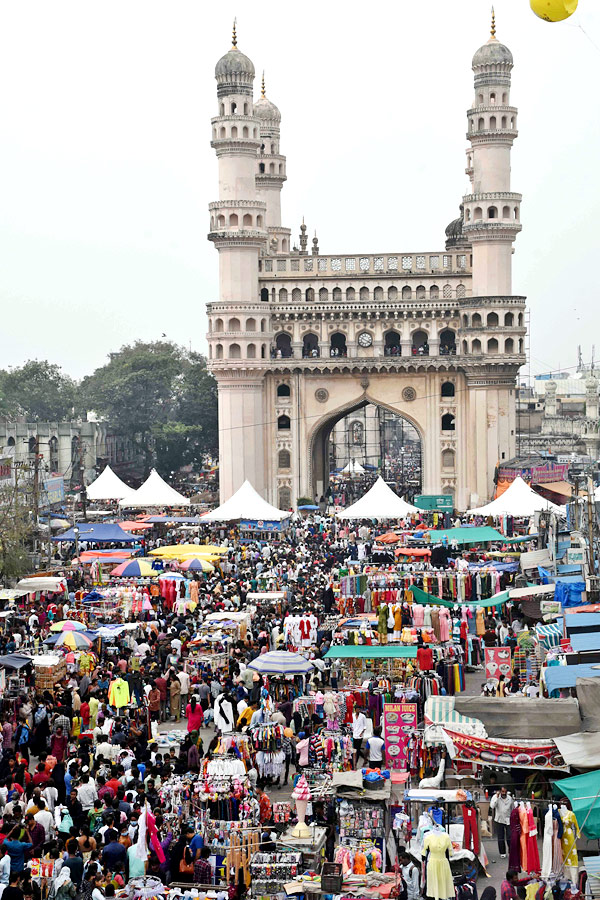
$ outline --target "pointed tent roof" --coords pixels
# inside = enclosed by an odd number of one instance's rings
[[[497,498],[484,506],[468,510],[468,514],[491,516],[511,515],[515,517],[529,517],[538,511],[547,510],[558,512],[563,512],[560,506],[555,505],[538,494],[518,475],[508,488]]]
[[[143,484],[135,491],[130,490],[125,497],[120,500],[120,505],[128,508],[177,507],[190,505],[190,500],[181,494],[165,482],[154,468]]]
[[[100,500],[119,500],[131,492],[132,489],[119,478],[114,472],[108,464],[101,473],[86,489],[88,499],[93,501]]]
[[[364,467],[356,460],[350,460],[345,467],[341,471],[343,473],[362,474],[366,473]]]
[[[357,518],[394,519],[403,518],[410,514],[421,512],[417,508],[411,505],[397,495],[386,483],[380,475],[374,484],[366,494],[356,502],[343,511],[337,513],[338,517],[344,519]]]
[[[201,517],[203,521],[231,521],[241,519],[246,519],[254,521],[280,521],[292,515],[289,511],[282,511],[273,506],[260,496],[247,479],[238,490],[226,501],[220,506],[211,512],[207,513]]]

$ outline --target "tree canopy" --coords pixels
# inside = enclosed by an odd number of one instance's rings
[[[76,401],[77,388],[75,382],[63,373],[61,367],[44,360],[29,360],[23,366],[7,370],[0,370],[0,414],[11,417],[22,416],[28,421],[47,421],[54,422],[72,418]]]
[[[107,363],[82,381],[81,399],[86,408],[94,411],[140,447],[149,467],[155,452],[158,469],[164,476],[186,464],[202,465],[205,455],[216,452],[218,444],[216,382],[207,371],[205,357],[167,341],[145,342],[138,341],[111,354]]]

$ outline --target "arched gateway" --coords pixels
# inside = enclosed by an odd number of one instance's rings
[[[287,507],[301,497],[318,497],[326,490],[331,464],[344,461],[330,456],[345,416],[344,441],[362,445],[368,459],[369,432],[393,427],[395,415],[415,429],[420,442],[419,487],[425,493],[452,493],[459,508],[478,505],[490,496],[497,462],[515,455],[515,390],[517,373],[523,361],[525,299],[512,293],[511,272],[513,244],[520,225],[520,195],[510,190],[510,151],[517,134],[517,110],[510,105],[512,53],[493,36],[473,56],[475,94],[468,113],[467,171],[473,191],[463,197],[460,216],[447,226],[445,246],[427,252],[321,253],[316,235],[310,248],[306,225],[302,224],[297,246],[292,246],[291,231],[281,224],[280,194],[286,178],[286,158],[280,153],[280,111],[264,94],[253,100],[254,64],[235,45],[216,64],[218,115],[212,121],[212,145],[219,161],[219,201],[210,204],[210,235],[220,255],[220,299],[208,305],[209,364],[219,387],[220,491],[224,501],[247,479],[270,502]],[[387,440],[379,433],[380,466],[401,475],[404,437]],[[371,418],[347,416],[372,408]]]

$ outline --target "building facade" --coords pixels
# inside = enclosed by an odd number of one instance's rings
[[[497,461],[514,457],[516,430],[515,400],[517,372],[524,361],[525,298],[512,294],[512,245],[520,229],[520,196],[510,189],[510,152],[517,133],[517,111],[510,100],[512,53],[496,39],[493,22],[492,35],[473,57],[475,97],[467,114],[467,168],[472,190],[462,200],[460,216],[447,227],[444,247],[432,250],[371,253],[321,253],[316,235],[310,244],[303,222],[297,246],[292,246],[290,230],[282,226],[280,201],[287,165],[280,146],[280,110],[266,97],[264,79],[260,98],[253,100],[254,65],[238,48],[235,30],[232,48],[216,65],[218,114],[212,121],[212,141],[219,167],[219,200],[210,204],[210,238],[219,252],[220,300],[208,304],[209,365],[219,388],[220,490],[224,501],[247,479],[272,503],[288,509],[300,497],[316,497],[326,492],[330,471],[329,438],[338,421],[367,405],[383,407],[413,425],[421,439],[423,493],[451,493],[460,509],[490,498]]]

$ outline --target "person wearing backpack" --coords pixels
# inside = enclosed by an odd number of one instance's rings
[[[412,860],[406,850],[399,851],[399,861],[401,868],[402,877],[406,886],[406,900],[417,900],[420,896],[420,873],[419,869]]]

